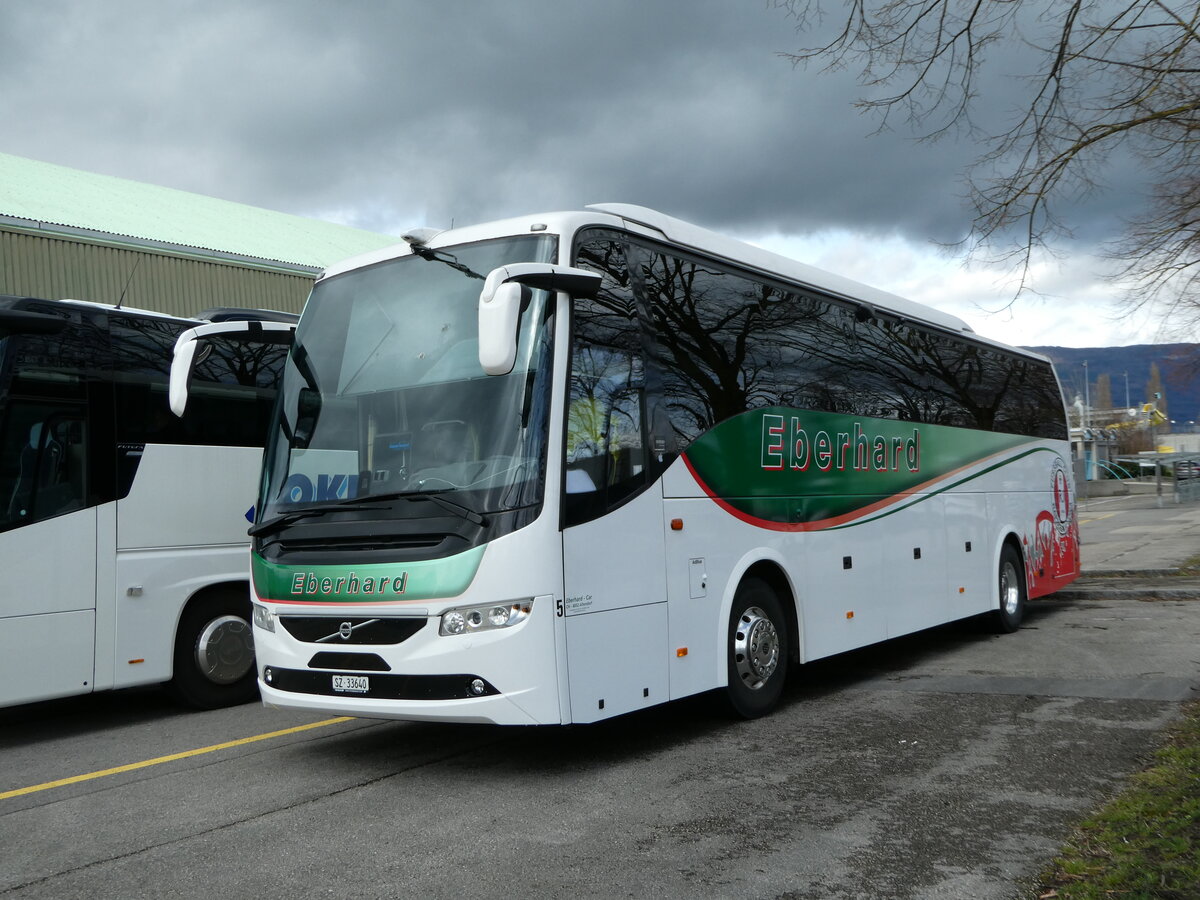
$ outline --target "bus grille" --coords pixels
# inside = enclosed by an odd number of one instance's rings
[[[388,672],[392,669],[381,657],[374,653],[320,652],[313,656],[309,663],[309,668],[338,670]]]
[[[372,617],[342,618],[327,616],[299,616],[285,615],[279,617],[280,624],[296,639],[305,643],[330,644],[336,646],[351,644],[394,645],[406,640],[427,624],[428,618],[402,617],[384,618]]]

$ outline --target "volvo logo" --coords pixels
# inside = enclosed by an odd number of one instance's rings
[[[380,622],[378,618],[359,620],[360,621],[348,620],[342,621],[333,632],[315,640],[316,643],[326,643],[340,639],[344,641],[351,641],[358,630]]]

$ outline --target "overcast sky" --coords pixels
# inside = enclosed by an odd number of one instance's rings
[[[921,144],[903,131],[876,133],[879,122],[851,106],[862,93],[853,73],[797,69],[782,55],[812,41],[773,0],[327,0],[43,0],[0,3],[0,151],[391,234],[416,225],[447,226],[599,202],[625,202],[648,206],[965,317],[979,332],[1011,343],[1101,347],[1162,339],[1152,321],[1116,318],[1114,287],[1103,280],[1097,242],[1112,237],[1139,194],[1134,169],[1115,159],[1104,190],[1078,211],[1076,237],[1034,268],[1034,285],[1045,296],[1014,299],[1014,283],[1007,269],[963,261],[938,247],[965,237],[969,224],[962,175],[981,147],[965,137]],[[1002,72],[1020,70],[1019,49],[995,49],[996,69],[982,91],[978,118],[986,127],[1011,113],[1019,84]]]

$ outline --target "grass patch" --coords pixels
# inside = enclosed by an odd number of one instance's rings
[[[1184,561],[1179,568],[1179,575],[1200,575],[1200,553]]]
[[[1156,753],[1151,767],[1135,775],[1122,793],[1078,826],[1059,855],[1044,874],[1032,896],[1046,900],[1200,900],[1200,701],[1185,704],[1182,719],[1169,730],[1164,744]]]

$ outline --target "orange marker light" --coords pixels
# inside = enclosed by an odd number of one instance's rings
[[[855,614],[854,615],[854,611],[851,610],[846,612],[846,619],[853,619]]]
[[[145,662],[145,658],[138,658],[136,659],[132,659],[128,661],[128,664],[140,664]]]
[[[965,587],[959,587],[958,591],[960,594],[965,593]]]
[[[676,518],[671,520],[670,525],[671,529],[675,531],[679,531],[683,530],[683,520],[680,518]]]
[[[688,647],[681,647],[676,650],[676,654],[678,658],[682,658],[688,656]]]

